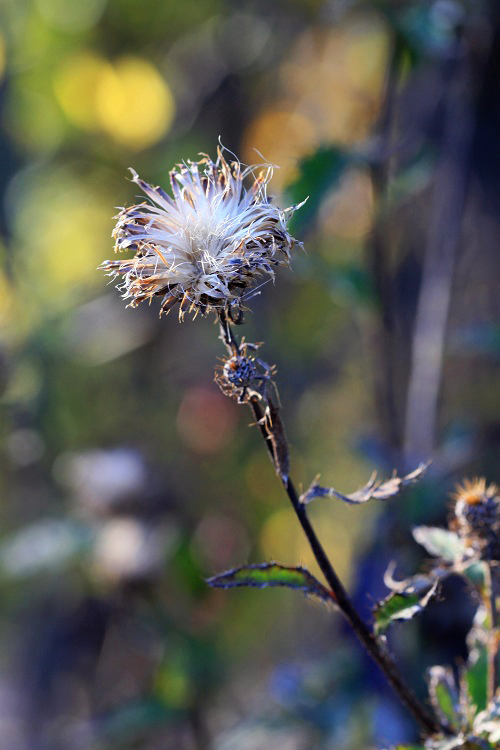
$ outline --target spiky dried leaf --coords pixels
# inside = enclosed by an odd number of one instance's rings
[[[333,487],[326,488],[318,484],[318,477],[314,480],[309,489],[301,495],[301,502],[307,504],[317,497],[336,497],[349,504],[361,504],[367,502],[372,499],[382,500],[386,500],[395,496],[400,493],[402,489],[415,483],[422,477],[428,466],[426,463],[422,463],[412,472],[403,477],[399,477],[395,474],[389,479],[383,482],[377,480],[376,472],[373,473],[367,484],[357,491],[347,495],[341,493]]]

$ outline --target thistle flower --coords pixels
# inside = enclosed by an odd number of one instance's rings
[[[463,484],[457,486],[453,497],[455,501],[454,508],[458,533],[466,543],[468,547],[473,549],[483,560],[500,562],[500,499],[497,486],[493,484],[487,485],[485,478],[479,478],[472,481],[465,480]]]
[[[232,317],[235,310],[239,313],[246,292],[263,273],[274,279],[274,268],[289,265],[290,254],[296,243],[287,230],[287,220],[298,206],[282,210],[272,204],[267,194],[267,186],[272,176],[271,167],[255,176],[253,167],[242,168],[238,161],[227,163],[222,150],[218,148],[218,157],[215,163],[205,154],[200,161],[177,165],[170,173],[172,198],[159,187],[153,187],[144,181],[131,169],[133,178],[150,200],[121,210],[113,233],[116,251],[134,250],[133,259],[106,261],[99,267],[113,277],[123,279],[118,287],[132,307],[155,296],[162,296],[161,315],[180,303],[179,318],[183,318],[186,311],[204,315],[212,311],[225,311]],[[247,190],[243,183],[251,174],[253,182]]]

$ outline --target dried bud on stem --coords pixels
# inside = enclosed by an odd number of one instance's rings
[[[454,508],[457,532],[469,548],[484,561],[500,563],[500,497],[497,486],[493,484],[487,485],[485,479],[481,478],[471,481],[465,480],[463,484],[457,486],[454,496],[455,503]]]
[[[245,403],[252,398],[268,401],[267,389],[273,384],[272,378],[276,371],[275,365],[269,365],[256,356],[257,351],[260,344],[245,343],[242,339],[238,352],[223,360],[223,364],[216,369],[215,380],[225,395],[236,399],[240,403]]]

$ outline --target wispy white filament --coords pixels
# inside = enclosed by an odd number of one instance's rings
[[[170,172],[172,198],[159,187],[153,187],[144,181],[132,170],[132,179],[139,185],[150,201],[123,209],[118,215],[114,233],[116,251],[133,250],[136,256],[128,260],[107,261],[100,267],[111,275],[123,279],[119,287],[132,306],[159,294],[163,297],[161,310],[166,312],[180,301],[180,317],[188,310],[203,314],[241,304],[242,295],[263,272],[274,278],[274,267],[288,264],[291,250],[296,243],[287,230],[287,221],[296,206],[283,211],[269,201],[267,187],[272,175],[271,167],[255,176],[253,168],[242,170],[239,162],[227,163],[220,149],[215,164],[207,156],[198,161],[179,165]],[[254,179],[248,190],[243,183],[250,174]]]

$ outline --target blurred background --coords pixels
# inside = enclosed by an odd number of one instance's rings
[[[355,750],[417,739],[417,728],[336,616],[293,591],[211,591],[203,578],[235,565],[272,559],[315,567],[248,413],[222,395],[213,381],[213,367],[224,352],[212,319],[178,322],[176,312],[159,321],[157,304],[130,310],[95,267],[112,255],[112,216],[137,198],[126,168],[133,167],[148,183],[168,185],[168,170],[180,160],[216,153],[218,139],[247,163],[276,163],[271,190],[282,207],[310,196],[292,223],[306,250],[253,300],[242,331],[249,341],[265,341],[260,356],[275,364],[291,447],[294,479],[306,488],[319,471],[323,483],[349,493],[365,483],[374,467],[385,476],[432,457],[433,465],[422,485],[390,503],[353,508],[317,499],[311,517],[335,565],[367,619],[373,602],[387,593],[381,575],[393,558],[401,575],[413,574],[422,560],[410,532],[416,523],[443,524],[456,480],[480,474],[500,481],[499,307],[500,183],[500,14],[496,0],[275,0],[141,0],[0,0],[0,225],[0,380],[3,410],[0,527],[0,746],[5,750]],[[394,630],[390,644],[416,693],[425,698],[424,666],[462,659],[474,606],[461,582],[450,579],[440,600],[421,619]]]

